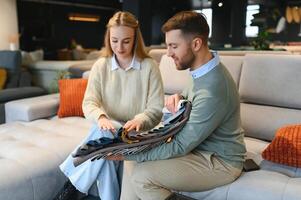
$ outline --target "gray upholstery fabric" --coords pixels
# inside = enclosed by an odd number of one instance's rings
[[[301,178],[291,178],[285,175],[276,172],[270,171],[260,170],[258,171],[254,171],[242,174],[237,180],[230,184],[207,191],[201,192],[184,192],[185,195],[192,197],[196,199],[209,200],[268,200],[296,200],[300,200],[301,194]]]
[[[228,193],[230,186],[229,184],[207,191],[199,192],[179,192],[182,194],[198,200],[227,200]]]
[[[5,88],[6,87],[7,88],[17,87],[21,69],[20,67],[21,65],[21,59],[22,61],[21,52],[19,51],[0,51],[0,67],[5,67],[3,68],[7,69],[8,75],[8,77]]]
[[[191,75],[190,75],[188,70],[184,70],[180,71],[176,69],[176,67],[172,58],[167,56],[168,55],[163,55],[160,62],[159,67],[161,72],[164,89],[165,94],[170,94],[181,93],[191,79]]]
[[[91,61],[91,63],[83,63],[75,64],[69,67],[68,70],[71,74],[71,77],[74,78],[81,78],[83,74],[85,71],[89,71],[92,67],[95,61]]]
[[[52,200],[63,185],[66,180],[65,176],[61,172],[58,167],[79,142],[83,140],[91,126],[91,122],[79,117],[70,117],[61,119],[55,118],[51,120],[37,120],[25,123],[19,122],[8,123],[0,125],[0,164],[1,168],[0,173],[0,200]]]
[[[5,116],[6,115],[2,114],[1,113],[5,113],[5,104],[1,103],[0,102],[0,124],[5,122]]]
[[[243,57],[239,56],[220,56],[221,63],[223,63],[230,73],[235,82],[238,88],[239,84],[239,80],[242,66],[243,61]]]
[[[18,86],[21,87],[27,87],[33,85],[31,84],[32,78],[31,74],[27,71],[22,71],[20,75],[19,81],[18,82]]]
[[[239,90],[242,102],[271,105],[282,107],[298,108],[301,109],[301,61],[301,55],[255,55],[245,55],[241,76]]]
[[[260,166],[262,170],[273,171],[286,175],[290,177],[299,178],[301,178],[301,168],[294,167],[280,164],[272,162],[265,160],[263,160],[260,165]],[[300,186],[301,188],[301,185]]]
[[[31,76],[27,70],[21,69],[21,65],[22,57],[20,51],[0,51],[0,67],[4,67],[8,72],[6,84],[4,89],[0,91],[0,104],[4,104],[8,101],[13,100],[45,94],[45,92],[43,89],[36,87],[31,87]],[[0,114],[0,124],[5,122],[5,116],[4,107],[5,106],[1,105]]]
[[[245,137],[244,139],[246,146],[247,150],[247,154],[246,157],[252,159],[259,165],[260,165],[263,160],[263,159],[261,155],[262,152],[269,144],[270,143],[259,139],[249,137]]]
[[[295,124],[300,123],[301,115],[301,110],[276,107],[252,104],[241,103],[241,113],[242,125],[245,131],[245,135],[251,137],[257,138],[270,141],[274,138],[275,133],[277,129],[285,125],[291,124]]]
[[[301,178],[297,178],[293,179],[289,179],[287,185],[283,194],[283,200],[300,200],[301,198]]]
[[[267,171],[263,170],[258,170],[260,171],[256,171],[245,173],[239,178],[231,184],[228,194],[228,199],[235,200],[255,200],[253,199],[260,200],[282,200],[285,189],[290,178],[284,175],[274,172]],[[298,193],[295,189],[294,191]]]
[[[0,102],[3,103],[8,101],[13,100],[30,97],[41,95],[45,94],[45,91],[39,87],[23,87],[21,88],[11,88],[3,90],[0,93]]]
[[[57,114],[59,103],[59,94],[49,94],[51,95],[47,95],[31,98],[22,99],[22,100],[11,101],[5,104],[5,110],[6,116],[5,118],[6,122],[21,121],[32,121],[38,119],[48,118],[53,116]]]

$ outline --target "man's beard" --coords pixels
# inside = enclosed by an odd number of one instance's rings
[[[180,70],[185,70],[192,67],[192,65],[194,62],[196,58],[195,59],[195,55],[194,55],[192,50],[190,49],[192,48],[188,48],[187,51],[187,53],[183,56],[183,60],[177,65],[177,69]]]

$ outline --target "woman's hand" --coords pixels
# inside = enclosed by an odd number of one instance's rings
[[[104,115],[101,115],[98,120],[98,124],[99,128],[100,128],[104,130],[110,130],[112,132],[116,132],[116,131],[113,125],[109,119]]]
[[[125,125],[122,127],[128,132],[132,130],[134,130],[139,131],[142,125],[142,124],[141,120],[136,119],[132,119],[134,120],[127,121]]]
[[[182,99],[182,96],[178,94],[173,94],[175,95],[172,95],[166,98],[165,101],[165,107],[172,113],[176,113],[177,111],[178,102]]]

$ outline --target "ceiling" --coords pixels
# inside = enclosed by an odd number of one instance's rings
[[[18,0],[16,1],[29,2],[45,4],[49,4],[65,6],[69,6],[86,8],[90,8],[106,10],[115,10],[120,8],[121,6],[121,0]]]

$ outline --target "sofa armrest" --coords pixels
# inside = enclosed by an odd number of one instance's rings
[[[58,109],[59,103],[59,94],[49,94],[51,95],[47,95],[36,97],[23,99],[19,100],[11,101],[5,104],[5,110],[6,122],[19,121],[30,121],[43,118],[47,118],[56,115]]]
[[[45,90],[39,87],[32,86],[30,87],[24,87],[12,88],[4,89],[0,91],[0,103],[5,103],[9,101],[26,98],[43,95],[46,93]]]

